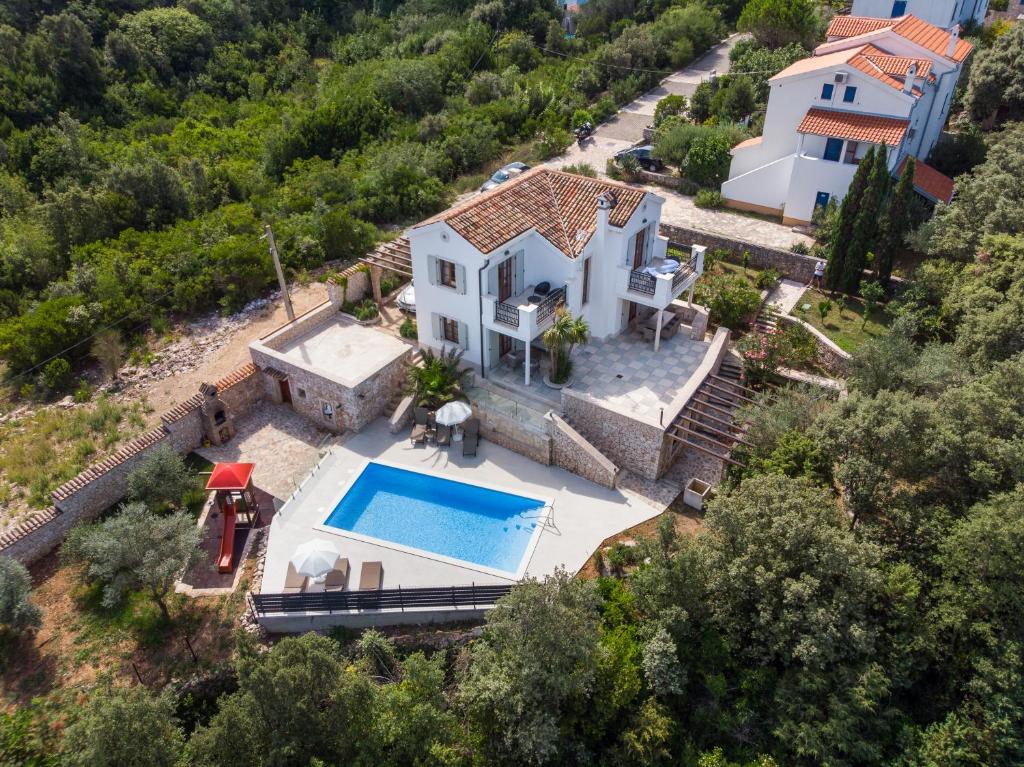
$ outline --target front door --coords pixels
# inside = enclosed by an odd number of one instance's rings
[[[287,380],[280,380],[279,383],[282,403],[290,404],[292,401],[289,384]]]
[[[512,337],[503,334],[499,334],[499,358],[511,352],[513,347],[513,341]]]
[[[512,296],[513,288],[513,279],[514,257],[505,260],[498,265],[498,300],[503,302]],[[505,335],[501,337],[505,340]]]

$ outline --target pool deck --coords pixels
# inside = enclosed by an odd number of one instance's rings
[[[271,525],[261,592],[278,594],[283,587],[289,559],[299,544],[317,537],[334,541],[341,556],[349,558],[349,589],[357,588],[360,568],[367,561],[383,562],[383,589],[513,582],[513,578],[483,568],[446,562],[428,553],[417,554],[357,539],[342,531],[321,526],[344,490],[367,460],[379,460],[416,470],[434,472],[443,477],[488,486],[552,501],[552,512],[525,567],[525,576],[541,578],[561,567],[575,574],[605,538],[660,514],[665,509],[628,491],[606,489],[561,469],[540,464],[482,439],[477,457],[463,458],[458,443],[448,450],[431,447],[412,447],[406,437],[390,434],[385,419],[379,419],[362,432],[352,436],[331,451],[274,518]]]

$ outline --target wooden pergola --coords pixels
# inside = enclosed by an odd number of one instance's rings
[[[382,243],[364,257],[359,260],[370,267],[371,287],[374,301],[381,306],[383,302],[381,291],[381,279],[383,272],[388,271],[409,279],[413,277],[411,257],[411,246],[408,238],[403,236],[391,241]]]

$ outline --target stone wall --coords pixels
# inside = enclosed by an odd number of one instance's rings
[[[167,444],[180,453],[186,453],[202,444],[203,434],[199,409],[202,399],[201,395],[195,395],[161,416],[161,425],[124,445],[112,455],[91,466],[55,490],[51,495],[54,507],[35,513],[28,521],[0,536],[0,554],[14,557],[25,563],[30,563],[47,554],[60,544],[71,528],[80,523],[90,521],[122,500],[127,491],[127,477],[149,454],[161,445]],[[255,403],[263,397],[262,383],[254,366],[250,363],[215,383],[229,411],[229,417],[236,418],[249,412]]]
[[[492,410],[482,410],[473,404],[473,413],[480,421],[480,437],[544,465],[550,465],[552,452],[550,435],[533,430],[514,419]]]
[[[332,315],[337,314],[339,306],[328,300],[314,307],[291,321],[260,338],[259,342],[271,349],[279,350],[295,339],[302,336],[320,324]]]
[[[836,345],[833,341],[812,325],[801,319],[790,315],[781,316],[783,322],[801,325],[813,335],[817,343],[817,360],[821,367],[834,375],[844,377],[848,372],[851,355]]]
[[[605,487],[614,488],[618,474],[618,467],[598,450],[563,419],[552,411],[548,416],[550,420],[551,452],[553,464]]]
[[[768,247],[740,239],[695,229],[665,224],[660,225],[660,233],[669,239],[671,243],[687,248],[692,244],[704,245],[711,249],[721,249],[729,254],[728,260],[740,264],[744,250],[750,253],[750,265],[758,269],[773,268],[777,270],[784,276],[799,282],[809,283],[812,279],[814,266],[818,259],[812,256],[798,254],[783,249]]]
[[[345,415],[345,428],[359,431],[385,412],[392,399],[405,385],[408,367],[413,353],[411,346],[405,354],[397,358],[352,389],[341,389],[341,401]]]
[[[616,465],[649,479],[657,479],[664,433],[664,428],[637,420],[627,415],[610,410],[588,396],[565,388],[562,392],[563,412],[566,420],[593,446]]]

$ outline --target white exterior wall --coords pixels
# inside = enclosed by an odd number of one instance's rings
[[[418,339],[420,345],[437,350],[453,346],[440,338],[434,320],[436,314],[460,322],[460,346],[464,351],[463,362],[484,371],[494,365],[497,352],[491,329],[526,342],[527,331],[521,322],[520,331],[493,323],[493,301],[496,297],[498,264],[511,257],[517,258],[513,296],[542,281],[550,282],[552,289],[565,285],[567,306],[570,312],[587,320],[593,337],[604,338],[622,332],[625,320],[625,306],[616,293],[619,267],[632,259],[634,238],[639,231],[646,228],[646,260],[664,255],[667,241],[657,235],[664,198],[649,193],[624,227],[606,226],[601,218],[607,214],[599,211],[596,231],[577,258],[571,260],[533,229],[504,244],[491,254],[483,254],[442,221],[409,231],[416,296]],[[451,262],[461,268],[466,280],[455,289],[438,284],[431,278],[432,256]],[[584,307],[582,303],[584,261],[591,258],[589,301]]]
[[[958,23],[964,25],[970,22],[982,23],[988,6],[988,0],[907,0],[905,14],[913,15],[936,26],[947,29]],[[893,0],[853,0],[851,15],[884,18],[891,18],[894,4]]]

